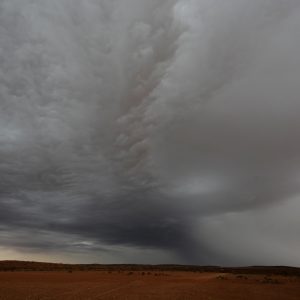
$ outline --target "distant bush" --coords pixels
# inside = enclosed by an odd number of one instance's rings
[[[272,278],[267,276],[265,276],[263,280],[260,281],[261,283],[266,284],[280,284],[281,282],[277,279]]]

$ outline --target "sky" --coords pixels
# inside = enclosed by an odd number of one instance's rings
[[[0,0],[0,259],[11,259],[82,263],[170,263],[231,266],[244,265],[283,265],[300,266],[300,54],[300,0]]]

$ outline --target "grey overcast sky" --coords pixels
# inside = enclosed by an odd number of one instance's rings
[[[234,265],[300,265],[300,0],[4,0],[0,0],[0,259],[44,260],[69,262],[130,263],[180,263]]]

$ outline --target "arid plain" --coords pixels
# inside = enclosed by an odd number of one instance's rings
[[[178,299],[182,300],[186,299],[197,300],[206,299],[215,300],[219,299],[232,300],[262,299],[266,300],[281,299],[300,300],[300,282],[299,269],[293,268],[230,268],[175,266],[154,266],[122,265],[118,266],[84,265],[76,265],[28,264],[24,266],[16,263],[4,266],[0,272],[0,300],[18,300],[22,299],[41,300],[76,299],[80,300],[97,299],[165,299]]]

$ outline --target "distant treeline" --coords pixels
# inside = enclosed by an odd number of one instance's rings
[[[24,261],[0,261],[0,271],[108,271],[112,272],[129,271],[143,271],[147,270],[152,271],[174,271],[197,272],[210,272],[221,273],[244,274],[261,274],[291,276],[300,276],[300,268],[281,266],[269,266],[271,267],[264,266],[234,267],[204,266],[182,265],[146,265],[124,264],[73,264],[51,263]]]

